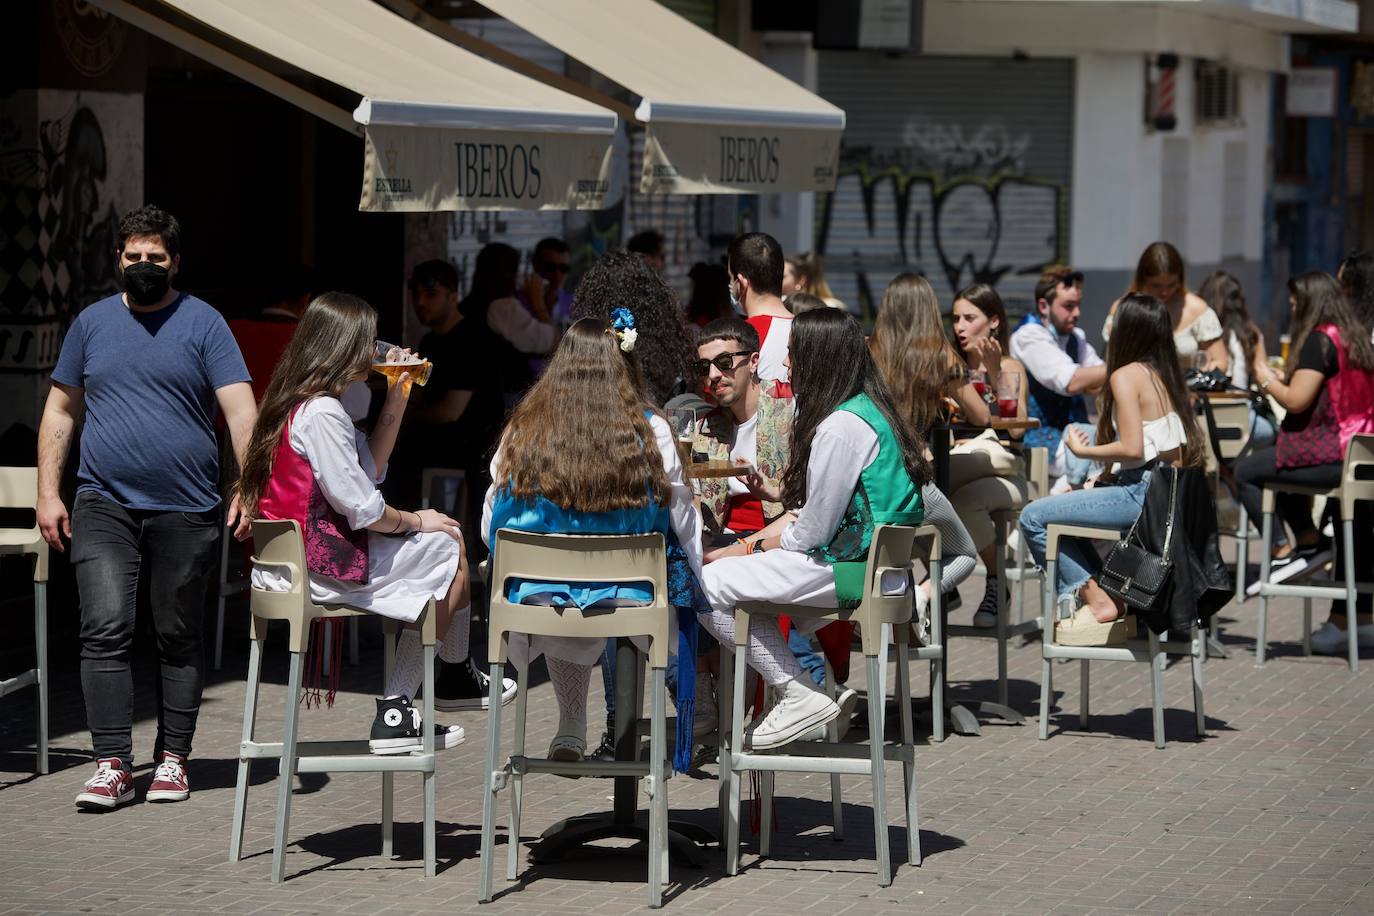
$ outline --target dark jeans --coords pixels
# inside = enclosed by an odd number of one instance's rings
[[[149,612],[157,643],[160,665],[157,749],[189,757],[203,686],[202,618],[207,588],[216,566],[222,525],[220,508],[198,513],[129,510],[98,494],[83,491],[77,498],[72,515],[72,557],[81,603],[81,680],[96,757],[117,757],[132,766],[133,684],[131,654],[138,610]]]
[[[1335,487],[1341,483],[1342,464],[1327,464],[1301,468],[1275,468],[1275,447],[1269,445],[1239,459],[1233,467],[1241,501],[1245,507],[1253,524],[1259,527],[1262,522],[1262,487],[1267,482],[1284,482],[1313,487]],[[1305,495],[1275,494],[1275,513],[1291,530],[1297,542],[1317,529],[1312,519],[1312,500]],[[1362,501],[1355,504],[1354,531],[1354,552],[1357,557],[1367,557],[1374,544],[1374,504]],[[1339,522],[1334,529],[1335,580],[1344,583],[1343,534]],[[1362,594],[1357,599],[1357,613],[1365,614],[1374,609],[1374,595]],[[1344,599],[1332,602],[1331,613],[1338,615],[1346,614]],[[1267,543],[1262,549],[1269,550]]]

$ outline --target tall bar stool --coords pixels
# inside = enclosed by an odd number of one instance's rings
[[[507,840],[506,877],[509,882],[517,878],[524,777],[532,775],[627,777],[643,781],[650,797],[648,840],[648,905],[659,907],[668,878],[668,830],[665,763],[669,754],[666,735],[666,671],[673,609],[668,604],[665,544],[662,534],[606,535],[541,534],[500,528],[496,533],[490,563],[490,614],[488,631],[491,684],[483,800],[479,901],[491,901],[495,852],[495,811],[498,792],[510,789],[510,823]],[[501,687],[511,633],[586,638],[647,637],[652,699],[648,759],[608,762],[589,760],[562,762],[525,755],[528,666],[519,668],[512,755],[499,761],[501,734]],[[652,590],[652,602],[644,605],[582,608],[510,603],[506,598],[506,584],[513,579],[582,583],[648,584]],[[613,824],[605,836],[618,835]],[[619,807],[621,783],[617,781],[617,803]]]
[[[49,704],[47,650],[47,589],[49,562],[49,548],[36,525],[32,528],[0,528],[0,555],[32,555],[34,559],[34,574],[35,667],[0,682],[0,698],[30,685],[38,690],[35,770],[40,776],[49,773],[48,742]],[[30,467],[0,467],[0,509],[33,509],[37,500],[37,469]]]
[[[1151,630],[1145,640],[1128,640],[1125,644],[1109,646],[1065,646],[1057,644],[1055,622],[1060,610],[1055,594],[1060,540],[1065,537],[1118,541],[1123,533],[1118,530],[1059,524],[1051,524],[1047,530],[1046,565],[1044,587],[1046,605],[1055,609],[1054,618],[1047,619],[1042,633],[1042,674],[1039,739],[1048,739],[1050,701],[1052,694],[1052,660],[1079,660],[1081,704],[1079,715],[1080,728],[1087,728],[1089,713],[1089,661],[1120,661],[1149,663],[1151,679],[1153,736],[1156,748],[1165,747],[1162,674],[1169,654],[1188,656],[1191,660],[1193,698],[1196,734],[1200,738],[1206,733],[1203,707],[1202,660],[1207,649],[1195,621],[1185,640],[1163,640]]]
[[[283,881],[294,774],[309,772],[369,772],[382,774],[381,853],[389,857],[393,850],[393,779],[396,772],[420,773],[423,780],[423,851],[425,876],[432,877],[436,872],[435,831],[434,661],[436,649],[435,601],[429,600],[417,621],[424,650],[422,751],[407,755],[371,755],[368,740],[332,741],[298,741],[298,727],[304,656],[312,623],[317,619],[332,620],[376,615],[344,605],[316,605],[311,601],[302,536],[298,522],[255,520],[251,523],[256,551],[253,563],[289,569],[292,585],[288,591],[250,590],[250,650],[241,745],[238,766],[229,857],[232,863],[241,859],[251,761],[262,758],[279,759],[278,798],[272,862],[272,882]],[[290,657],[284,726],[281,742],[262,742],[254,736],[264,643],[269,621],[287,622]],[[395,637],[403,625],[388,618],[385,622],[384,684],[394,667]]]
[[[915,772],[908,643],[913,601],[910,572],[916,528],[884,525],[875,528],[866,565],[864,595],[858,608],[831,608],[746,602],[735,609],[735,645],[721,647],[721,681],[733,683],[728,745],[721,752],[722,779],[730,781],[725,845],[727,874],[738,874],[739,860],[741,773],[759,770],[762,784],[761,855],[769,853],[774,772],[810,772],[870,776],[879,886],[888,887],[893,881],[887,833],[886,762],[899,760],[903,765],[909,865],[921,862]],[[783,748],[761,752],[743,751],[746,652],[752,615],[765,615],[815,620],[849,620],[859,624],[867,675],[869,746],[825,741],[797,741]],[[901,742],[888,748],[884,739],[885,710],[883,630],[885,624],[891,627],[896,648],[896,701],[901,724]],[[906,588],[901,594],[883,594],[879,584],[884,573],[906,573]]]
[[[1301,597],[1304,601],[1303,652],[1310,655],[1311,603],[1314,598],[1345,599],[1347,612],[1348,664],[1351,673],[1358,672],[1359,653],[1355,605],[1359,593],[1374,593],[1374,582],[1357,582],[1355,574],[1354,533],[1354,509],[1357,501],[1374,499],[1374,471],[1367,476],[1363,470],[1374,467],[1374,435],[1357,435],[1351,439],[1345,454],[1340,485],[1333,489],[1305,487],[1279,482],[1265,483],[1262,496],[1263,517],[1261,541],[1263,545],[1256,664],[1264,665],[1267,645],[1266,630],[1269,598],[1279,596]],[[1344,582],[1329,580],[1270,584],[1271,556],[1268,546],[1272,541],[1276,496],[1280,492],[1324,497],[1337,502],[1342,539],[1340,548],[1344,553]]]
[[[1253,432],[1248,401],[1215,401],[1202,395],[1203,414],[1206,422],[1208,435],[1206,439],[1210,454],[1209,466],[1215,465],[1216,495],[1220,494],[1224,488],[1234,496],[1226,482],[1230,478],[1229,470],[1234,461],[1249,451]],[[1239,603],[1245,600],[1249,541],[1259,534],[1253,530],[1246,507],[1237,500],[1238,518],[1234,528],[1220,528],[1219,535],[1232,538],[1236,541],[1236,567],[1234,600]],[[1216,624],[1212,623],[1212,637],[1216,636]]]

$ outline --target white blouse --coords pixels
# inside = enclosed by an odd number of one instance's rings
[[[863,472],[879,455],[878,435],[862,418],[846,410],[836,410],[817,426],[812,442],[807,471],[807,491],[805,501],[796,518],[783,531],[779,544],[786,550],[802,552],[829,544],[843,519]]]

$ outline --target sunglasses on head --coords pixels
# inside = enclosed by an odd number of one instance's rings
[[[703,377],[709,374],[710,367],[714,365],[722,373],[729,372],[737,368],[734,362],[735,357],[752,355],[756,350],[743,350],[719,354],[710,360],[700,359],[693,361],[692,365],[697,375]]]

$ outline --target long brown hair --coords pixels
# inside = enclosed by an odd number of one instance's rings
[[[1004,356],[1009,355],[1009,324],[1005,307],[999,295],[991,285],[984,283],[975,283],[956,292],[954,302],[964,300],[975,306],[986,318],[998,320],[995,335]],[[956,342],[954,346],[966,363],[967,359]]]
[[[1337,281],[1324,271],[1310,271],[1289,279],[1288,287],[1295,303],[1288,360],[1285,366],[1286,377],[1291,379],[1298,363],[1299,355],[1306,340],[1319,324],[1333,324],[1338,328],[1349,364],[1366,371],[1374,370],[1374,344],[1371,344],[1368,328],[1361,324]]]
[[[317,395],[340,396],[345,388],[369,370],[377,320],[376,312],[361,297],[341,292],[327,292],[318,296],[309,304],[275,370],[260,405],[240,477],[239,492],[243,510],[249,516],[254,515],[271,473],[273,460],[287,421],[297,405]]]
[[[789,461],[782,480],[783,502],[788,509],[798,509],[805,501],[811,447],[817,427],[843,403],[861,393],[867,395],[887,421],[900,447],[908,474],[918,489],[930,481],[933,476],[920,432],[912,426],[908,417],[900,412],[889,389],[865,345],[862,331],[854,318],[843,310],[829,308],[806,311],[793,319],[789,341],[792,386],[798,409],[791,433]]]
[[[936,294],[926,278],[910,273],[902,273],[890,282],[882,297],[870,343],[873,358],[891,392],[899,413],[923,435],[937,415],[942,397],[949,392],[955,379],[951,367],[952,348],[946,339]]]
[[[1153,277],[1168,275],[1177,276],[1183,292],[1187,292],[1184,261],[1175,246],[1165,241],[1157,241],[1146,247],[1139,258],[1131,286],[1130,293],[1142,293],[1146,282]]]
[[[562,508],[580,512],[601,512],[668,503],[671,488],[632,368],[609,324],[597,318],[583,318],[568,328],[543,375],[514,410],[504,431],[495,478],[498,485],[509,485],[514,498],[533,499],[541,495]]]
[[[1216,270],[1206,278],[1199,289],[1198,295],[1204,299],[1217,315],[1225,333],[1233,334],[1241,347],[1247,377],[1253,370],[1256,349],[1259,343],[1259,332],[1249,315],[1242,286],[1235,276],[1224,270]]]
[[[1185,431],[1182,465],[1189,467],[1201,467],[1205,459],[1202,437],[1183,377],[1173,339],[1172,323],[1166,306],[1152,295],[1131,293],[1123,297],[1117,308],[1113,332],[1108,342],[1106,361],[1108,378],[1119,369],[1138,362],[1152,370],[1153,380],[1181,421]],[[1117,436],[1114,420],[1114,397],[1109,384],[1103,387],[1096,441],[1100,444],[1114,442]]]

